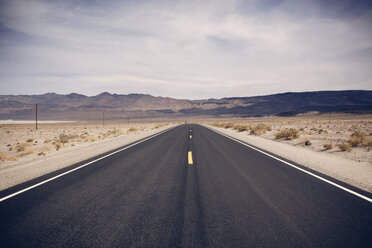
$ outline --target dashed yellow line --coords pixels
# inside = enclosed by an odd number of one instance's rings
[[[193,165],[193,162],[192,151],[189,151],[188,154],[188,163],[189,165]]]
[[[190,140],[192,137],[192,135],[190,135]]]

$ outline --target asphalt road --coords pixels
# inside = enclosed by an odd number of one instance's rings
[[[151,139],[28,191],[15,196],[0,203],[0,247],[6,247],[235,247],[372,247],[372,203],[362,199],[227,138],[199,125],[182,125]],[[188,151],[192,151],[193,165],[188,165]],[[1,192],[0,196],[19,189],[20,187]]]

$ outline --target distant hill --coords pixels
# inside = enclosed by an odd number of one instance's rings
[[[320,113],[338,112],[353,113],[372,113],[372,91],[319,91],[317,92],[286,93],[262,96],[246,97],[233,97],[229,98],[197,100],[177,99],[166,97],[157,97],[146,94],[136,94],[122,95],[105,92],[95,96],[89,96],[73,93],[66,95],[51,93],[39,95],[0,95],[0,119],[30,119],[34,118],[35,104],[38,103],[40,119],[88,120],[101,119],[103,110],[108,119],[143,118],[160,118],[164,117],[173,118],[192,116],[200,116],[227,117],[231,116],[238,117],[281,116],[291,116],[312,111],[316,111]]]

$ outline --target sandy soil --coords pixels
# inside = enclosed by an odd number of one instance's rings
[[[208,123],[208,126],[233,137],[280,156],[330,176],[367,191],[372,192],[372,152],[371,148],[372,122],[372,117],[367,115],[359,116],[345,116],[330,115],[309,117],[309,116],[290,118],[264,118],[240,120],[236,120],[232,122],[225,122],[225,126],[221,127],[224,123],[220,122]],[[277,139],[276,135],[280,132],[291,128],[297,130],[298,137],[296,136],[289,139],[283,138]],[[362,141],[353,143],[351,137],[356,131],[364,134]],[[350,151],[342,151],[336,144],[347,144]],[[265,131],[255,129],[259,124],[263,124]],[[326,144],[332,144],[332,148],[327,150],[324,146]],[[246,127],[247,131],[242,131],[242,126]],[[257,131],[255,136],[251,130],[252,129]],[[310,142],[310,146],[305,144],[306,141]]]
[[[21,124],[23,125],[0,125],[0,190],[4,189],[37,177],[95,156],[149,136],[173,126],[174,124],[165,123],[151,124],[133,124],[129,125],[121,124],[112,124],[104,126],[92,123],[55,123],[51,124],[42,124],[37,131],[33,125]]]

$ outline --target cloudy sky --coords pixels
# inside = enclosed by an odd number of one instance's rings
[[[104,91],[121,94],[139,93],[192,99],[233,96],[250,96],[292,91],[336,90],[351,89],[372,89],[372,1],[324,0],[250,0],[158,1],[154,0],[110,1],[66,0],[62,1],[0,0],[0,94],[39,94],[48,92],[65,93],[75,92],[93,96]]]

